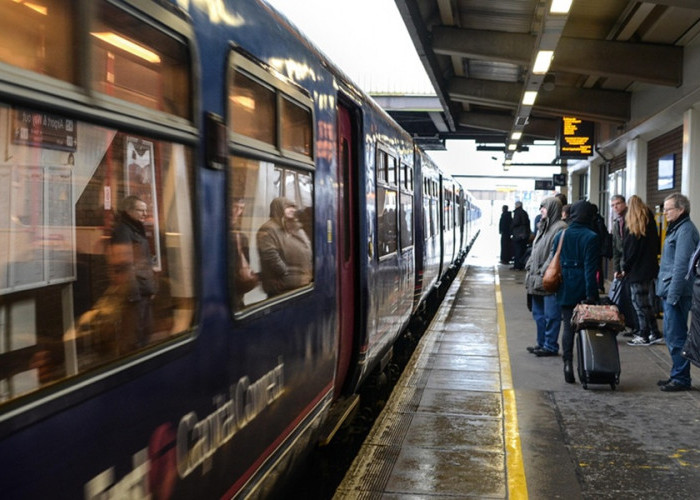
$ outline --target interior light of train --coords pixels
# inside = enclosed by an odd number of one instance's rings
[[[533,68],[533,74],[544,74],[548,71],[553,57],[554,51],[550,50],[540,50],[537,55],[535,61]]]
[[[555,14],[567,14],[571,8],[572,0],[553,0],[550,10],[550,13]]]
[[[40,14],[44,15],[48,15],[48,8],[45,6],[30,2],[26,2],[22,0],[12,0],[16,3],[20,3],[26,7],[31,9]]]
[[[91,32],[91,35],[119,49],[123,50],[148,62],[157,64],[161,62],[161,58],[156,53],[121,36],[113,32]]]

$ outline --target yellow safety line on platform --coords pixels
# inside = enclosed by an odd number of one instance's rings
[[[498,272],[495,267],[495,287],[499,333],[498,341],[501,377],[501,386],[503,398],[504,426],[504,435],[506,450],[506,469],[509,499],[528,499],[528,495],[522,453],[517,414],[516,404],[512,381],[511,367],[508,353],[505,316]]]

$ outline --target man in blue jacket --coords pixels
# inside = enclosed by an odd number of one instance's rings
[[[690,202],[686,196],[676,193],[665,198],[663,207],[668,224],[661,257],[657,288],[657,295],[663,299],[663,333],[672,361],[672,366],[669,379],[658,381],[661,390],[667,392],[685,391],[691,389],[690,362],[681,355],[687,336],[687,321],[692,302],[692,282],[686,279],[689,263],[700,238],[699,232],[689,218]]]

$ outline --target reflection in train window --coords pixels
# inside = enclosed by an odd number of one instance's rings
[[[0,159],[0,336],[4,340],[0,352],[0,401],[7,401],[56,381],[114,361],[186,332],[193,322],[195,292],[193,271],[194,249],[192,206],[192,152],[182,144],[79,121],[53,113],[24,107],[0,106],[0,146],[7,154]],[[50,125],[52,134],[41,134]]]
[[[397,223],[397,210],[398,206],[397,199],[397,194],[395,190],[379,187],[377,188],[377,218],[378,222],[377,226],[378,236],[378,255],[380,258],[397,251],[397,240],[398,236]]]
[[[404,249],[413,245],[413,197],[410,195],[405,193],[401,193],[400,228],[401,248]]]
[[[77,3],[70,0],[43,0],[41,4],[30,2],[3,2],[2,13],[0,17],[0,61],[38,73],[71,83],[76,83],[78,75],[76,68],[76,37],[78,29]]]
[[[230,161],[229,197],[231,204],[229,231],[230,264],[229,271],[234,311],[240,311],[247,307],[311,285],[313,281],[313,175],[309,172],[288,167],[279,167],[270,162],[237,156],[233,156]],[[274,182],[284,177],[285,183]]]
[[[274,91],[240,72],[235,72],[233,79],[233,86],[230,96],[230,116],[235,118],[230,120],[233,132],[273,145],[276,144],[276,122],[275,109],[276,97]]]

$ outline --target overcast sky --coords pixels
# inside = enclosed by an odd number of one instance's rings
[[[401,17],[393,0],[266,0],[281,12],[358,85],[367,92],[391,92],[435,94]],[[489,175],[500,177],[495,186],[514,187],[529,189],[534,188],[534,181],[507,180],[507,176],[527,176],[533,178],[551,178],[551,174],[560,172],[558,168],[540,167],[511,167],[507,173],[502,169],[503,153],[477,152],[474,141],[459,140],[447,142],[447,152],[428,152],[440,166],[452,174]],[[513,159],[514,163],[549,163],[554,157],[554,147],[534,147],[529,154],[517,153]],[[491,189],[495,188],[493,179],[474,179],[470,184],[478,189]]]

